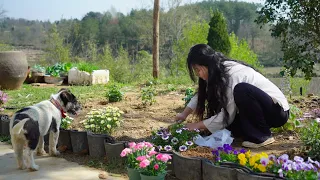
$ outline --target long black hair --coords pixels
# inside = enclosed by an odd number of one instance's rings
[[[227,66],[222,62],[229,61],[234,61],[241,64],[249,66],[239,61],[229,59],[222,54],[223,53],[216,52],[209,46],[205,44],[198,44],[190,48],[187,60],[187,65],[189,72],[190,78],[196,83],[196,79],[193,68],[193,65],[197,65],[206,66],[208,69],[208,80],[206,81],[200,78],[198,80],[198,101],[196,111],[197,116],[202,120],[204,117],[204,113],[207,109],[206,118],[208,118],[220,112],[223,107],[224,113],[223,121],[225,125],[228,125],[229,114],[226,109],[228,102],[228,98],[226,93],[229,87],[229,76]],[[207,102],[207,107],[205,106]]]

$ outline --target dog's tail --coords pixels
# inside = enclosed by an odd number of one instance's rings
[[[11,134],[11,135],[14,134],[20,134],[20,133],[23,128],[23,127],[27,120],[29,120],[29,118],[26,118],[22,120],[12,127]]]

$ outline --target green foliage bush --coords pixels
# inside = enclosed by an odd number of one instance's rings
[[[146,106],[147,105],[151,105],[155,103],[156,101],[155,97],[156,95],[156,90],[154,86],[152,85],[142,88],[141,94],[142,104],[142,105]]]
[[[99,70],[99,67],[91,63],[87,62],[80,62],[76,64],[73,65],[79,69],[77,70],[84,71],[90,73],[91,73],[95,70]]]
[[[257,69],[262,68],[262,64],[261,66],[258,60],[257,54],[254,53],[250,48],[248,44],[245,39],[243,39],[239,41],[238,37],[233,33],[231,33],[229,37],[230,44],[231,46],[231,50],[228,57],[232,59],[239,60],[244,62],[252,66]]]
[[[123,99],[123,95],[124,95],[122,91],[121,91],[119,86],[115,85],[112,85],[106,95],[110,103],[111,102],[118,102],[122,100]]]
[[[203,21],[199,21],[201,22],[190,22],[183,30],[183,38],[182,38],[176,42],[173,46],[173,51],[176,56],[173,60],[170,70],[171,71],[171,75],[181,75],[179,74],[185,75],[186,71],[186,66],[185,68],[186,60],[187,56],[189,52],[189,50],[193,45],[201,43],[203,44],[207,44],[207,37],[209,29],[209,25],[205,22]]]
[[[316,121],[314,121],[306,127],[302,129],[301,136],[302,141],[308,152],[308,154],[311,158],[320,159],[320,126],[318,122]]]
[[[207,39],[208,41],[208,45],[211,47],[216,51],[221,52],[226,55],[228,55],[231,49],[230,41],[228,36],[228,32],[227,25],[226,21],[222,13],[217,10],[216,9],[213,13],[212,11],[212,17],[209,24],[211,26],[210,27]]]
[[[185,101],[185,106],[187,106],[187,105],[190,101],[191,99],[194,95],[194,90],[193,89],[189,87],[189,88],[186,89],[185,93],[185,97],[181,99]]]

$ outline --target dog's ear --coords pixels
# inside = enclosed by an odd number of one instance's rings
[[[60,94],[60,98],[64,104],[65,105],[67,105],[68,102],[72,102],[75,98],[75,96],[69,91],[62,91]]]
[[[58,92],[58,93],[62,91],[66,91],[70,92],[71,91],[67,88],[61,88]]]

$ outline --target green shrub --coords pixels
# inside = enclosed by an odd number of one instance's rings
[[[253,53],[255,52],[251,50],[246,40],[244,39],[243,39],[239,41],[238,37],[233,33],[229,36],[229,38],[231,46],[231,50],[228,57],[232,59],[239,60],[244,62],[258,69],[263,67],[262,66],[258,60],[257,54]]]
[[[155,103],[156,102],[155,95],[156,97],[156,92],[155,88],[151,85],[152,86],[148,86],[142,89],[141,93],[142,105],[146,106],[147,105],[151,105]]]
[[[108,134],[112,134],[115,129],[121,125],[123,112],[116,107],[107,106],[107,107],[101,109],[95,110],[97,109],[92,109],[86,116],[87,119],[81,122],[82,123],[83,123],[85,129],[94,133]]]
[[[181,99],[185,101],[185,106],[187,106],[187,105],[190,101],[191,99],[194,95],[194,90],[193,89],[189,87],[190,88],[187,88],[185,93],[185,97]]]
[[[99,68],[99,67],[94,65],[91,63],[83,62],[79,62],[81,63],[77,63],[75,66],[79,69],[77,70],[84,71],[90,73],[91,73],[95,70],[98,70]]]
[[[109,88],[111,89],[107,92],[106,96],[110,103],[111,102],[118,102],[122,100],[123,99],[123,95],[124,95],[122,91],[121,93],[120,87],[116,85],[113,85]]]
[[[207,39],[208,41],[208,45],[214,49],[216,51],[224,53],[222,54],[228,55],[231,49],[230,41],[228,36],[227,25],[226,21],[222,13],[217,10],[213,12],[212,13],[212,17],[209,24],[211,26],[210,27]]]
[[[305,147],[308,152],[308,154],[311,158],[320,159],[320,126],[318,122],[317,121],[313,121],[312,123],[308,125],[308,127],[303,128],[301,134],[301,138]]]

